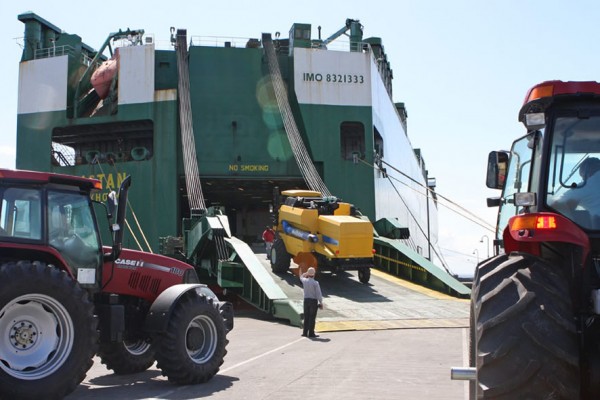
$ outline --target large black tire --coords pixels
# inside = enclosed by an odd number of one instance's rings
[[[224,318],[214,304],[212,298],[194,293],[189,293],[181,298],[172,313],[165,333],[157,338],[156,357],[158,367],[170,382],[181,385],[202,383],[208,381],[218,372],[227,352],[226,347],[228,343]]]
[[[471,306],[471,362],[477,369],[477,379],[471,390],[471,399],[536,399],[540,398],[565,399],[579,399],[580,388],[578,339],[569,290],[568,281],[558,267],[550,265],[542,259],[526,254],[514,253],[509,256],[499,256],[478,267],[473,286]]]
[[[470,318],[469,354],[469,358],[470,362],[469,366],[476,367],[476,328],[474,306],[477,300],[480,289],[480,283],[482,276],[485,276],[507,260],[509,256],[502,254],[489,259],[477,265],[474,275],[471,293]],[[477,382],[473,379],[470,383],[470,399],[477,399]]]
[[[93,313],[93,306],[86,291],[64,272],[40,262],[19,261],[7,263],[0,266],[0,397],[8,399],[61,399],[74,390],[85,377],[86,373],[93,364],[92,358],[96,352],[98,339],[97,320]]]
[[[360,268],[358,271],[358,277],[360,282],[366,284],[369,282],[371,274],[370,268],[368,267],[366,268]]]
[[[287,252],[284,241],[280,238],[276,238],[271,249],[271,257],[270,257],[272,272],[277,273],[284,273],[288,271],[291,263],[291,255]]]
[[[124,340],[123,342],[117,343],[101,343],[99,348],[98,355],[104,365],[118,375],[123,375],[143,372],[153,365],[155,361],[155,353],[151,344],[143,340]]]

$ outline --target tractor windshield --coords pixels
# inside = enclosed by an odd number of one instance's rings
[[[561,117],[556,119],[551,145],[551,149],[546,198],[547,204],[554,209],[584,228],[591,229],[600,229],[600,116],[586,118],[570,117]]]

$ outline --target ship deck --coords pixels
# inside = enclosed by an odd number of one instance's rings
[[[373,268],[371,272],[371,278],[368,284],[360,283],[356,271],[346,271],[336,275],[325,272],[316,277],[320,283],[324,299],[324,310],[319,311],[316,330],[322,332],[356,330],[393,329],[404,328],[453,328],[468,327],[469,321],[468,299],[459,299],[434,291],[382,272]],[[264,254],[258,253],[257,255],[265,268],[285,294],[294,302],[301,306],[302,302],[302,289],[294,264],[287,274],[279,275],[271,272],[270,265]]]

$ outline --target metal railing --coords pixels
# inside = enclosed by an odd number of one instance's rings
[[[74,47],[67,45],[36,49],[34,52],[34,59],[42,59],[47,58],[58,57],[66,55],[74,57],[78,54],[77,53]],[[86,66],[91,66],[93,59],[86,54],[81,52],[81,63]]]
[[[61,46],[56,46],[45,48],[36,49],[34,53],[34,59],[38,59],[56,57],[66,55],[75,56],[75,51],[74,47],[66,45]]]
[[[257,38],[228,37],[208,36],[190,36],[190,46],[202,46],[223,47],[246,48],[248,43],[260,43]]]

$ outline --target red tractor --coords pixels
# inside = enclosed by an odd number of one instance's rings
[[[156,362],[168,380],[177,384],[193,384],[207,381],[217,373],[226,353],[226,333],[233,328],[233,312],[230,303],[220,302],[209,288],[200,284],[193,266],[171,258],[122,248],[129,177],[122,182],[118,196],[113,191],[105,208],[113,234],[113,246],[101,245],[97,218],[91,196],[93,191],[101,189],[101,181],[58,174],[0,169],[0,398],[61,398],[73,391],[84,378],[96,353],[108,368],[120,375],[144,371]]]
[[[497,255],[479,264],[475,272],[471,301],[471,370],[471,398],[498,399],[595,399],[600,398],[600,83],[549,81],[534,86],[528,93],[518,116],[528,132],[513,143],[511,150],[489,153],[487,187],[503,190],[500,198],[488,199],[488,206],[499,206],[496,240]]]

